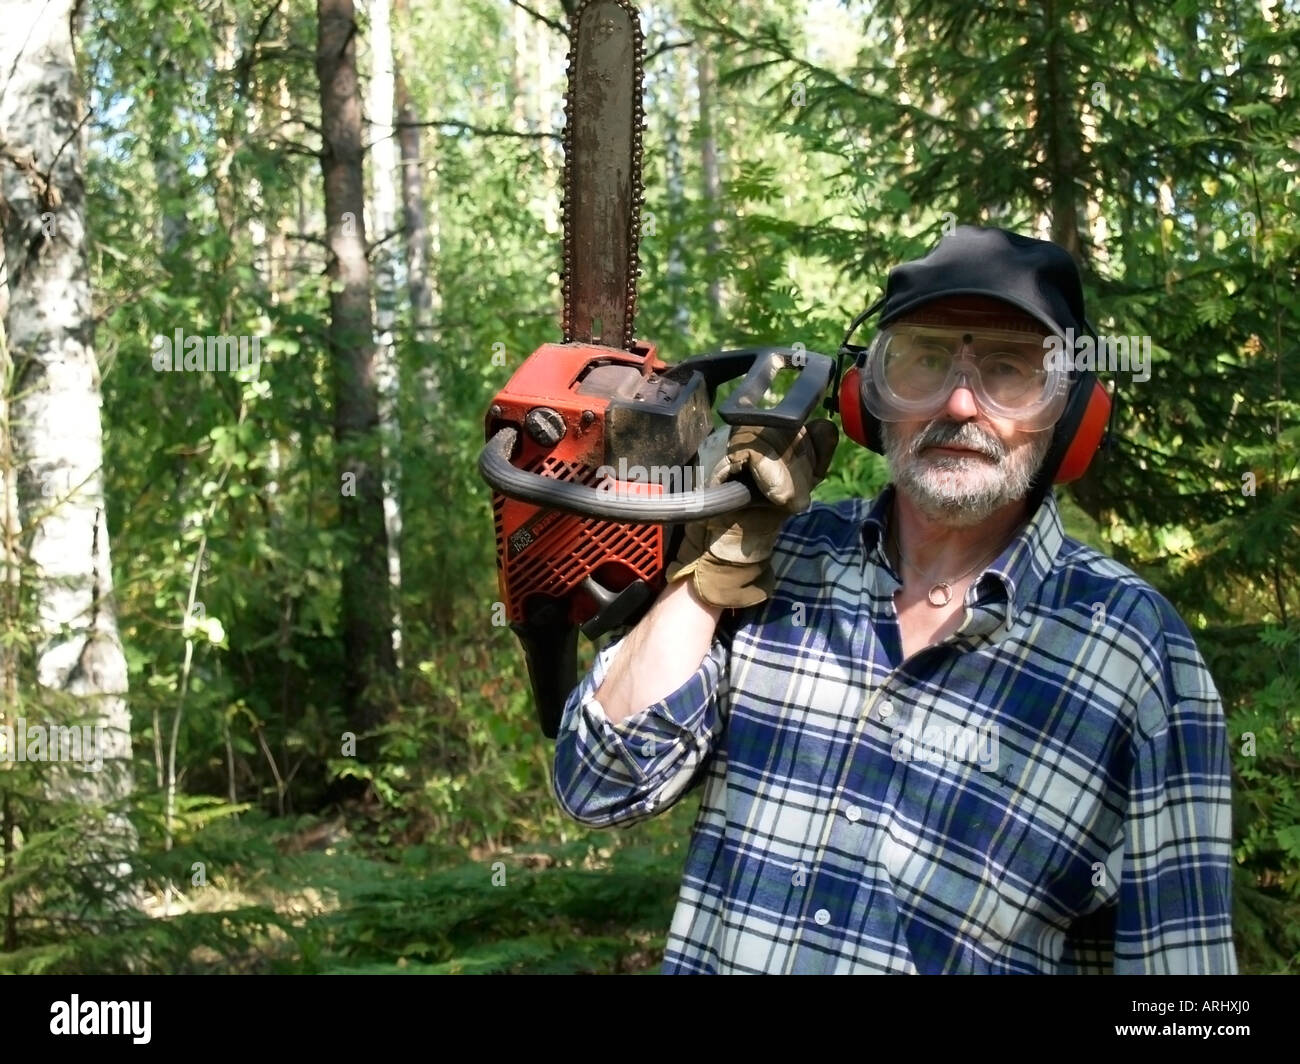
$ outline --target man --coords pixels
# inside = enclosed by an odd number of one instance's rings
[[[875,342],[858,356],[857,395],[839,395],[847,428],[851,402],[877,427],[893,480],[877,499],[808,507],[808,493],[826,471],[837,437],[829,421],[814,422],[795,435],[737,429],[715,478],[748,471],[768,503],[689,528],[665,592],[628,637],[603,652],[566,707],[555,756],[555,795],[569,815],[590,825],[628,824],[663,811],[696,783],[704,787],[663,969],[683,973],[1232,973],[1229,767],[1222,704],[1189,632],[1167,601],[1130,571],[1064,534],[1051,486],[1069,441],[1062,434],[1073,391],[1084,383],[1055,341],[1089,333],[1077,269],[1062,248],[999,230],[959,227],[923,259],[891,270]]]

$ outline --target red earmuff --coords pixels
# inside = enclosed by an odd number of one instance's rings
[[[842,426],[846,435],[855,442],[865,447],[871,448],[863,418],[864,412],[860,394],[859,369],[855,364],[847,372],[842,379],[838,393],[838,403]]]
[[[1076,384],[1077,390],[1087,396],[1069,404],[1066,416],[1074,415],[1074,423],[1058,427],[1057,432],[1064,431],[1068,441],[1054,477],[1054,483],[1067,483],[1078,479],[1084,475],[1105,434],[1111,412],[1112,400],[1101,381],[1089,374],[1087,379]]]

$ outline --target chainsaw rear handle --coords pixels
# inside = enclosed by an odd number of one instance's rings
[[[508,426],[499,429],[485,444],[477,466],[485,481],[504,496],[553,509],[599,519],[648,524],[687,522],[734,512],[756,502],[751,486],[735,480],[697,490],[667,493],[656,496],[633,496],[546,477],[514,467],[510,461],[518,439],[518,430]],[[685,380],[694,372],[700,372],[712,398],[719,384],[745,373],[745,380],[717,411],[726,424],[797,428],[806,420],[829,385],[835,362],[825,355],[782,347],[766,347],[717,352],[670,366],[665,375]],[[777,406],[767,411],[757,406],[780,370],[789,367],[799,371],[796,382]]]
[[[670,376],[697,371],[704,377],[711,398],[720,384],[745,372],[745,378],[738,389],[718,408],[718,415],[725,423],[733,426],[744,425],[797,428],[805,422],[827,390],[834,372],[834,361],[825,355],[786,347],[757,347],[717,352],[687,360],[671,368]],[[784,398],[772,409],[758,407],[779,372],[786,368],[796,369],[797,378]]]

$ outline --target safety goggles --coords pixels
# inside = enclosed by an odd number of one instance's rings
[[[1060,417],[1068,394],[1068,372],[1063,360],[1050,358],[1042,333],[957,325],[901,323],[881,329],[868,351],[862,381],[863,400],[870,412],[882,421],[906,421],[937,416],[959,383],[971,389],[980,408],[989,416],[1015,421],[1022,430],[1048,429]]]

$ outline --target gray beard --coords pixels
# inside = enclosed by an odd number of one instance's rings
[[[999,439],[969,423],[935,420],[916,433],[905,446],[889,422],[881,422],[882,439],[892,480],[927,518],[950,527],[964,528],[976,525],[1003,507],[1025,498],[1054,436],[1050,429],[1034,433],[1029,442],[1010,451]],[[978,457],[919,457],[923,447],[953,443],[977,449],[993,461],[987,462]]]

